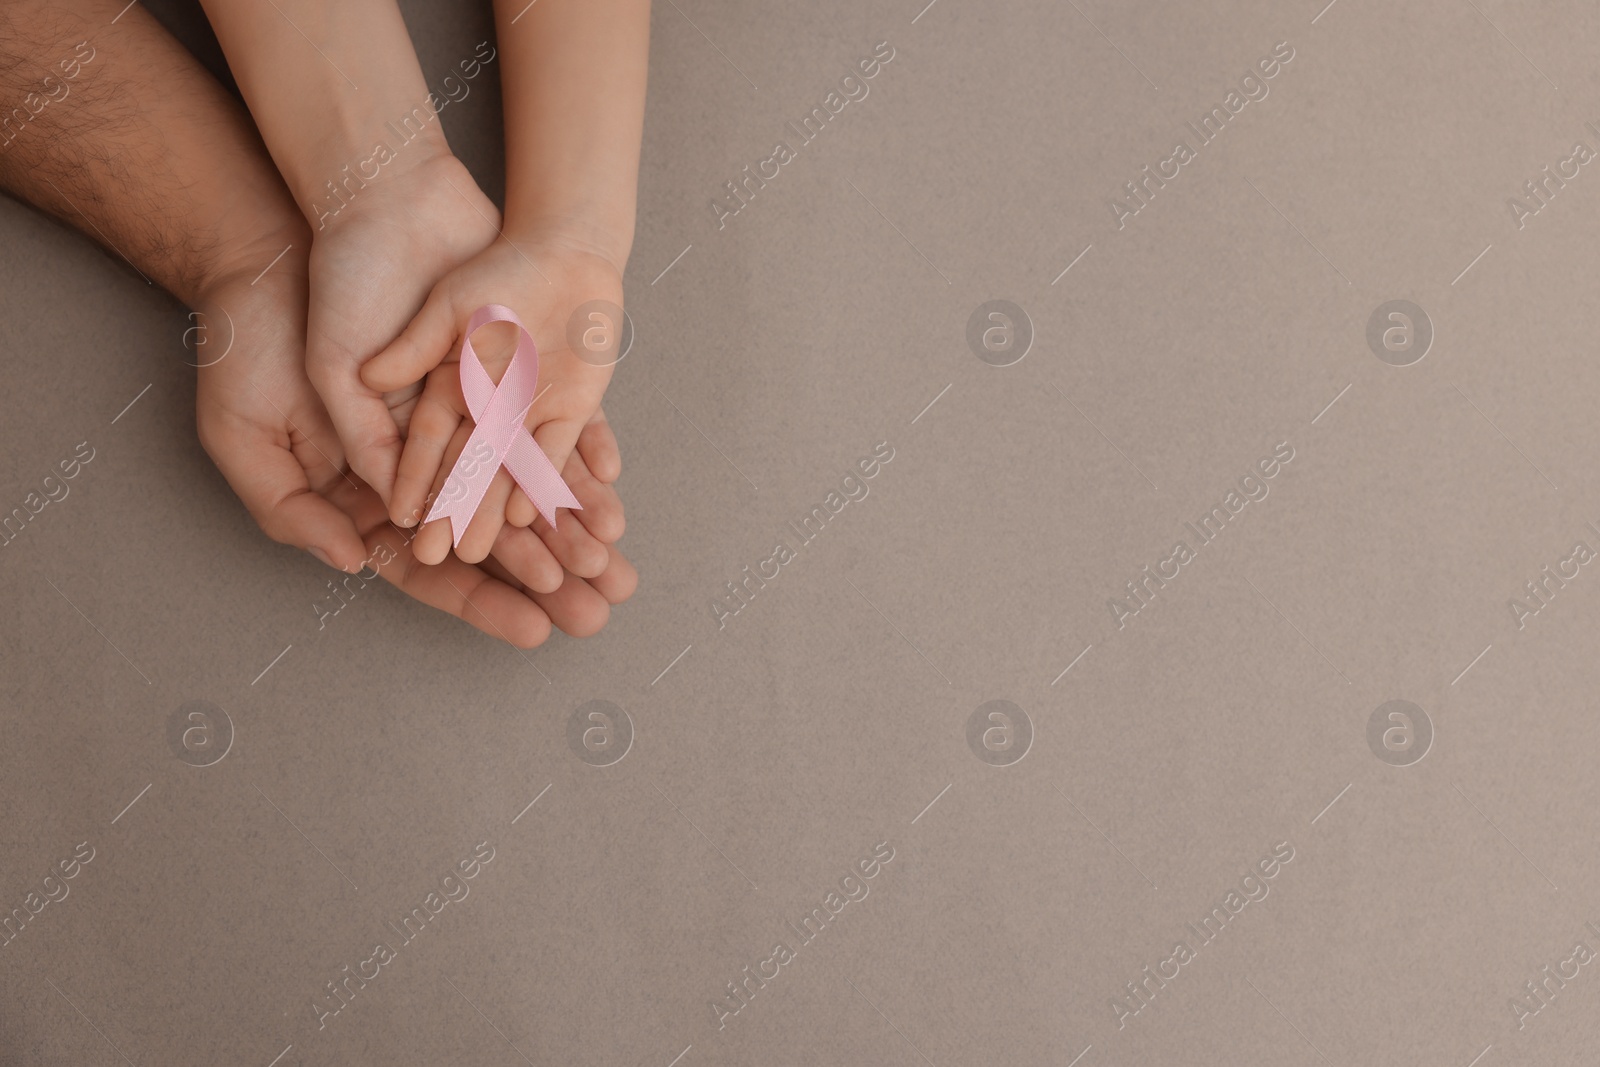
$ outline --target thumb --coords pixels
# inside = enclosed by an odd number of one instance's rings
[[[446,359],[457,335],[454,307],[439,285],[430,294],[423,306],[397,338],[362,366],[361,378],[368,387],[380,392],[390,392],[416,383]]]
[[[310,489],[302,489],[276,502],[267,516],[259,517],[263,530],[275,540],[303,549],[330,566],[351,574],[362,568],[367,558],[365,547],[352,519],[328,500]]]
[[[306,471],[289,449],[274,441],[210,424],[210,420],[202,420],[202,441],[218,468],[262,530],[272,539],[313,553],[335,568],[349,572],[359,569],[366,557],[365,546],[351,518],[311,488]]]

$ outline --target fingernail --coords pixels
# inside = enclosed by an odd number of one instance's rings
[[[315,546],[310,546],[307,551],[321,562],[326,565],[335,569],[338,569],[328,555],[322,550]]]

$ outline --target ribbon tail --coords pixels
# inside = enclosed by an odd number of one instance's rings
[[[581,506],[550,460],[528,432],[520,432],[507,451],[503,462],[517,483],[527,494],[540,514],[554,530],[556,526],[556,509],[563,507],[573,510],[582,510]]]
[[[475,512],[475,505],[468,501],[459,501],[448,505],[441,501],[437,501],[424,520],[424,524],[442,518],[447,518],[450,523],[453,547],[458,548]]]
[[[490,438],[492,430],[480,424],[473,432],[423,523],[442,518],[450,519],[453,547],[458,548],[500,465],[489,457],[502,455]]]

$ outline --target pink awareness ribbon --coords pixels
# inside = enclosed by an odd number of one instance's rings
[[[507,307],[491,304],[480,308],[470,317],[460,349],[460,379],[465,401],[476,425],[424,522],[447,516],[450,520],[454,545],[458,546],[496,473],[504,465],[547,522],[555,528],[557,507],[581,510],[581,505],[522,422],[534,402],[538,375],[537,346],[517,315]],[[471,334],[494,320],[515,323],[519,334],[516,351],[498,385],[491,379],[471,345]]]

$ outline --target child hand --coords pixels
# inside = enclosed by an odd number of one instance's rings
[[[476,185],[464,166],[446,150],[430,156],[422,146],[407,146],[407,155],[389,166],[379,180],[362,189],[315,237],[311,250],[306,370],[329,413],[353,471],[390,503],[407,420],[421,386],[386,396],[362,384],[360,367],[395,339],[421,306],[434,283],[487,247],[498,234],[501,213]]]
[[[597,299],[619,307],[622,299],[621,270],[610,259],[569,236],[551,234],[536,240],[515,243],[503,236],[479,254],[440,279],[421,310],[395,341],[361,368],[362,383],[377,393],[391,393],[428,378],[411,416],[390,502],[391,519],[402,527],[416,524],[427,498],[442,487],[474,427],[458,379],[459,341],[470,315],[484,304],[501,303],[517,312],[539,349],[539,385],[525,424],[557,470],[562,469],[597,410],[612,371],[590,352],[574,351],[568,337],[569,322],[581,306]],[[535,521],[537,509],[503,468],[496,475],[455,551],[464,562],[479,562],[494,549],[504,523],[526,527]],[[492,378],[498,381],[515,350],[516,330],[498,322],[477,332],[473,346]],[[448,519],[427,523],[412,543],[417,559],[427,563],[443,561],[453,542]],[[574,548],[584,541],[566,542],[564,528],[553,532],[559,543]]]

